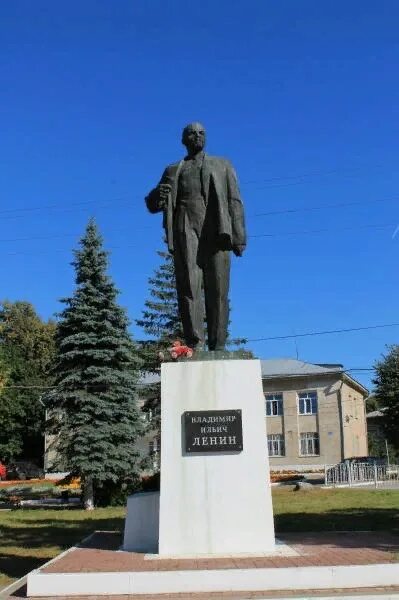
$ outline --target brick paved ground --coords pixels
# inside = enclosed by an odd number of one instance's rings
[[[399,536],[394,534],[379,532],[350,533],[325,533],[305,534],[301,533],[285,535],[281,540],[287,544],[297,552],[298,556],[221,558],[209,559],[157,559],[145,560],[143,554],[118,551],[121,541],[120,534],[112,533],[96,533],[88,542],[41,570],[46,573],[138,571],[194,570],[198,569],[275,568],[302,566],[360,565],[399,562]],[[355,594],[363,595],[369,593],[385,595],[390,594],[399,594],[399,587],[392,588],[377,588],[357,590],[337,590],[277,591],[196,593],[120,596],[74,596],[73,600],[103,600],[108,597],[117,600],[239,600],[286,597],[337,596],[341,598]],[[9,598],[26,598],[26,587],[23,586]],[[62,597],[57,600],[72,600],[73,597]]]
[[[329,533],[305,534],[301,533],[285,535],[281,540],[287,544],[297,552],[299,556],[202,558],[190,559],[158,559],[146,560],[144,554],[138,553],[117,551],[121,543],[120,533],[97,533],[83,546],[74,550],[42,570],[46,573],[101,572],[130,571],[160,571],[210,569],[263,568],[276,568],[308,566],[358,565],[396,562],[399,558],[399,535],[378,532],[362,533]]]

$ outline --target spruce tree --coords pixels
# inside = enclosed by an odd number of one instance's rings
[[[90,220],[72,264],[76,272],[76,288],[72,297],[61,300],[66,306],[60,315],[56,335],[57,356],[55,369],[56,389],[51,398],[55,423],[58,427],[57,448],[71,473],[81,477],[86,508],[93,508],[96,489],[120,482],[125,476],[133,474],[138,455],[135,449],[135,442],[141,430],[141,419],[136,404],[136,391],[139,363],[137,350],[129,335],[127,315],[116,301],[118,292],[107,273],[108,253],[102,248],[102,240],[94,221]]]
[[[148,281],[150,293],[150,298],[145,301],[145,308],[142,313],[142,318],[136,320],[136,324],[141,328],[150,339],[141,343],[144,362],[143,368],[148,372],[155,373],[159,372],[159,362],[158,353],[168,347],[175,339],[183,339],[183,332],[178,307],[173,259],[169,253],[158,251],[158,255],[163,261],[153,275]]]
[[[142,313],[142,318],[135,321],[149,338],[140,342],[140,355],[142,362],[141,370],[145,374],[160,374],[160,365],[159,352],[165,352],[174,340],[183,339],[182,326],[178,306],[173,258],[168,252],[157,251],[162,262],[148,281],[150,297],[145,302],[145,307]],[[160,425],[160,383],[144,384],[140,395],[144,399],[143,412],[152,415],[152,419],[148,423],[148,429],[159,435]]]

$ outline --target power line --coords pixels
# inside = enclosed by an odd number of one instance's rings
[[[250,218],[255,218],[267,216],[273,216],[287,214],[294,214],[304,212],[309,212],[321,210],[328,210],[356,206],[362,206],[389,202],[399,200],[398,197],[385,198],[372,200],[346,202],[331,204],[324,204],[307,207],[290,208],[250,214]],[[95,210],[103,208],[113,209],[116,204],[132,204],[126,208],[137,208],[133,203],[135,199],[129,198],[121,199],[114,199],[97,202],[98,201],[90,201],[72,204],[76,208],[67,208],[62,206],[50,205],[46,208],[63,213],[86,211],[94,204]],[[25,214],[13,214],[6,216],[0,216],[0,220],[6,220],[22,218],[26,216]],[[35,208],[28,209],[33,211],[40,210],[40,206]]]
[[[374,371],[375,369],[374,365],[373,367],[356,367],[348,369],[345,369],[345,373],[347,371]]]
[[[296,338],[297,337],[301,337],[353,332],[393,327],[398,327],[399,323],[390,323],[388,324],[382,324],[352,328],[339,329],[333,330],[315,331],[297,334],[284,335],[259,338],[248,338],[240,337],[244,344],[250,342],[271,341]],[[374,371],[374,367],[366,367],[362,368],[339,369],[332,371],[328,371],[319,374],[337,374],[349,372],[364,371]],[[1,389],[53,389],[57,386],[41,386],[35,385],[23,386],[19,385],[13,386],[6,386],[1,386]],[[290,374],[275,373],[277,374],[270,374],[265,378],[280,377],[284,378],[289,377],[301,377],[300,373]],[[137,384],[138,387],[153,386],[160,382],[140,383]],[[309,375],[305,373],[302,375]]]
[[[81,233],[72,234],[72,233],[59,234],[55,234],[47,236],[26,236],[18,238],[12,238],[0,239],[0,243],[14,242],[27,241],[38,241],[47,240],[70,237],[77,238],[81,238],[83,234]],[[126,230],[113,229],[109,231],[112,233],[128,233]],[[153,228],[149,226],[144,226],[146,227],[137,228],[141,231],[152,229]]]
[[[49,210],[67,208],[71,207],[84,206],[98,203],[98,200],[87,200],[85,201],[73,202],[68,205],[68,207],[61,206],[57,204],[44,205],[40,205],[32,207],[22,207],[11,209],[4,209],[0,211],[0,215],[7,214],[34,212],[44,210]],[[115,202],[122,201],[127,196],[122,196],[114,199],[110,199],[105,202]]]
[[[389,198],[365,201],[358,201],[341,203],[331,204],[319,205],[308,207],[304,207],[287,209],[264,212],[260,213],[256,213],[252,215],[253,217],[270,216],[302,212],[307,212],[326,209],[339,208],[353,206],[366,205],[386,202],[395,201],[399,200],[399,197],[393,197]]]
[[[80,205],[78,202],[75,207],[71,208],[55,205],[47,210],[55,211],[57,212],[47,213],[47,217],[50,214],[68,213],[89,212],[94,212],[101,208],[112,209],[117,205],[129,204],[132,205],[125,208],[135,208],[137,207],[133,204],[135,200],[127,196],[126,199],[113,199],[98,201],[89,201]],[[5,216],[0,216],[0,220],[13,220],[27,217],[28,215],[24,213],[18,213]]]
[[[395,327],[399,326],[399,323],[391,323],[389,324],[383,324],[367,326],[352,328],[338,329],[334,330],[314,331],[305,333],[285,335],[281,336],[274,336],[270,337],[258,338],[249,339],[241,337],[239,338],[245,340],[245,343],[250,342],[270,341],[275,340],[292,339],[300,337],[306,337],[339,333],[343,333],[376,329],[383,328]]]
[[[376,165],[368,166],[346,167],[329,170],[324,170],[309,172],[302,174],[295,175],[289,176],[281,176],[269,178],[262,180],[254,180],[246,181],[242,182],[242,185],[248,185],[256,183],[271,183],[283,181],[287,181],[318,176],[330,175],[347,172],[356,171],[373,168],[380,168],[384,166],[383,164],[378,164]]]
[[[25,241],[38,241],[62,238],[71,237],[78,237],[78,235],[76,234],[53,234],[55,235],[45,236],[29,236],[17,238],[12,238],[0,239],[0,243],[16,242]],[[80,234],[80,238],[81,236],[83,234]]]
[[[20,256],[33,255],[46,255],[50,253],[70,253],[74,251],[70,248],[59,248],[57,249],[25,252],[23,251],[10,252],[2,253],[2,256],[17,256],[22,255]],[[107,246],[104,252],[109,252],[110,250],[132,248],[137,248],[141,246],[138,244],[128,244],[123,246],[117,245]]]
[[[284,231],[282,232],[257,234],[249,235],[248,238],[277,237],[291,235],[307,235],[331,232],[337,233],[337,229],[338,228],[320,228],[322,229],[310,230]],[[69,233],[67,234],[56,234],[48,236],[28,236],[17,238],[10,238],[0,239],[0,243],[27,241],[39,241],[71,237],[76,238],[81,237],[82,234],[73,234]],[[392,228],[394,224],[390,223],[384,224],[358,225],[354,227],[340,227],[338,231],[350,231],[368,229],[375,229]],[[111,230],[111,233],[125,233],[124,230]],[[141,231],[152,229],[150,226],[138,228]],[[118,246],[114,246],[115,249]]]
[[[280,188],[284,188],[308,185],[316,182],[304,180],[299,180],[285,183],[280,183],[261,185],[252,188],[252,191],[265,190],[272,190]],[[345,175],[345,178],[353,178],[354,176]],[[320,187],[322,182],[317,182]],[[324,186],[327,182],[323,182]]]
[[[56,386],[20,385],[5,385],[1,387],[1,389],[42,390],[54,390],[58,388]],[[277,373],[261,377],[264,380],[281,378],[282,379],[292,379],[313,376],[319,374],[311,374],[307,373],[301,374],[296,373],[290,374]],[[159,387],[160,381],[149,383],[137,383],[135,387],[140,388]],[[98,386],[92,386],[82,386],[82,390],[89,391],[98,391]],[[322,373],[318,375],[336,375],[343,374],[347,371],[337,371]],[[322,406],[335,405],[335,401],[324,401]],[[279,393],[281,392],[273,392],[265,390],[265,395],[270,394]],[[74,393],[75,390],[65,390],[65,393]],[[375,369],[366,369],[370,371]],[[107,386],[110,388],[113,386],[109,385]]]
[[[289,183],[294,180],[303,179],[307,179],[311,177],[335,174],[355,171],[359,171],[372,168],[380,168],[385,165],[372,165],[370,166],[364,166],[341,168],[329,170],[309,172],[301,174],[289,176],[281,176],[263,179],[245,181],[240,185],[250,185],[256,183],[268,183],[273,184],[276,182],[282,182],[286,181],[288,185],[295,185],[299,183],[309,183],[307,182],[299,182]],[[38,205],[31,207],[20,207],[9,209],[4,209],[0,211],[0,215],[6,215],[7,218],[12,215],[21,217],[23,213],[31,213],[44,210],[70,210],[70,207],[78,207],[83,206],[98,205],[99,200],[87,200],[83,201],[69,203],[67,207],[56,204]],[[136,201],[142,200],[142,198],[130,198],[126,195],[117,197],[117,198],[100,201],[110,203]]]
[[[339,229],[335,228],[324,228],[315,230],[289,231],[273,233],[257,234],[253,235],[249,235],[248,238],[278,237],[282,236],[293,235],[307,235],[323,233],[331,232],[344,231],[351,231],[367,229],[376,229],[393,228],[393,223],[386,224],[368,225],[360,225],[353,227],[339,227]]]

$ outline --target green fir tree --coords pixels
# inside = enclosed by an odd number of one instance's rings
[[[54,411],[53,427],[57,429],[57,449],[71,473],[82,478],[85,508],[93,508],[96,492],[103,496],[105,487],[119,485],[126,476],[132,476],[135,471],[138,455],[134,444],[141,432],[141,419],[136,404],[136,391],[139,368],[137,349],[128,332],[128,321],[125,311],[116,302],[118,292],[106,272],[108,260],[95,222],[90,220],[75,256],[76,286],[73,296],[62,300],[66,307],[60,315],[56,337],[57,358],[55,367],[56,389],[50,401]]]
[[[176,339],[183,340],[183,331],[178,306],[173,258],[169,253],[158,251],[158,255],[162,260],[161,264],[148,281],[150,293],[150,298],[145,301],[145,308],[142,313],[142,319],[136,319],[136,323],[150,339],[141,342],[143,365],[143,370],[152,373],[159,373],[159,352],[165,350]]]
[[[147,416],[147,430],[159,435],[160,427],[160,382],[148,383],[155,378],[150,375],[160,375],[160,353],[167,355],[167,350],[175,340],[183,340],[183,334],[181,321],[178,308],[173,257],[167,252],[158,251],[157,253],[161,260],[161,264],[155,271],[152,277],[148,279],[150,297],[145,302],[145,307],[142,313],[142,318],[135,321],[149,338],[140,342],[140,355],[142,362],[141,370],[145,377],[141,392],[141,396],[144,401],[142,410]]]

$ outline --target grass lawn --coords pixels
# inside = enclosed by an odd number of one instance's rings
[[[0,512],[0,589],[58,554],[79,541],[95,530],[122,530],[124,521],[125,508],[117,508],[97,509],[93,511],[89,511],[70,509],[66,510],[22,509]]]
[[[316,488],[312,490],[295,492],[283,487],[273,488],[273,502],[276,532],[313,531],[325,531],[330,530],[346,531],[383,530],[399,532],[399,490],[382,490],[353,488],[349,489],[332,489]]]
[[[106,508],[88,512],[81,510],[60,510],[20,509],[13,511],[0,511],[0,588],[10,583],[77,542],[95,530],[123,530],[125,508]],[[273,497],[276,527],[277,533],[297,531],[348,530],[396,530],[399,534],[399,490],[395,491],[355,489],[318,489],[294,492],[289,488],[273,488]]]

